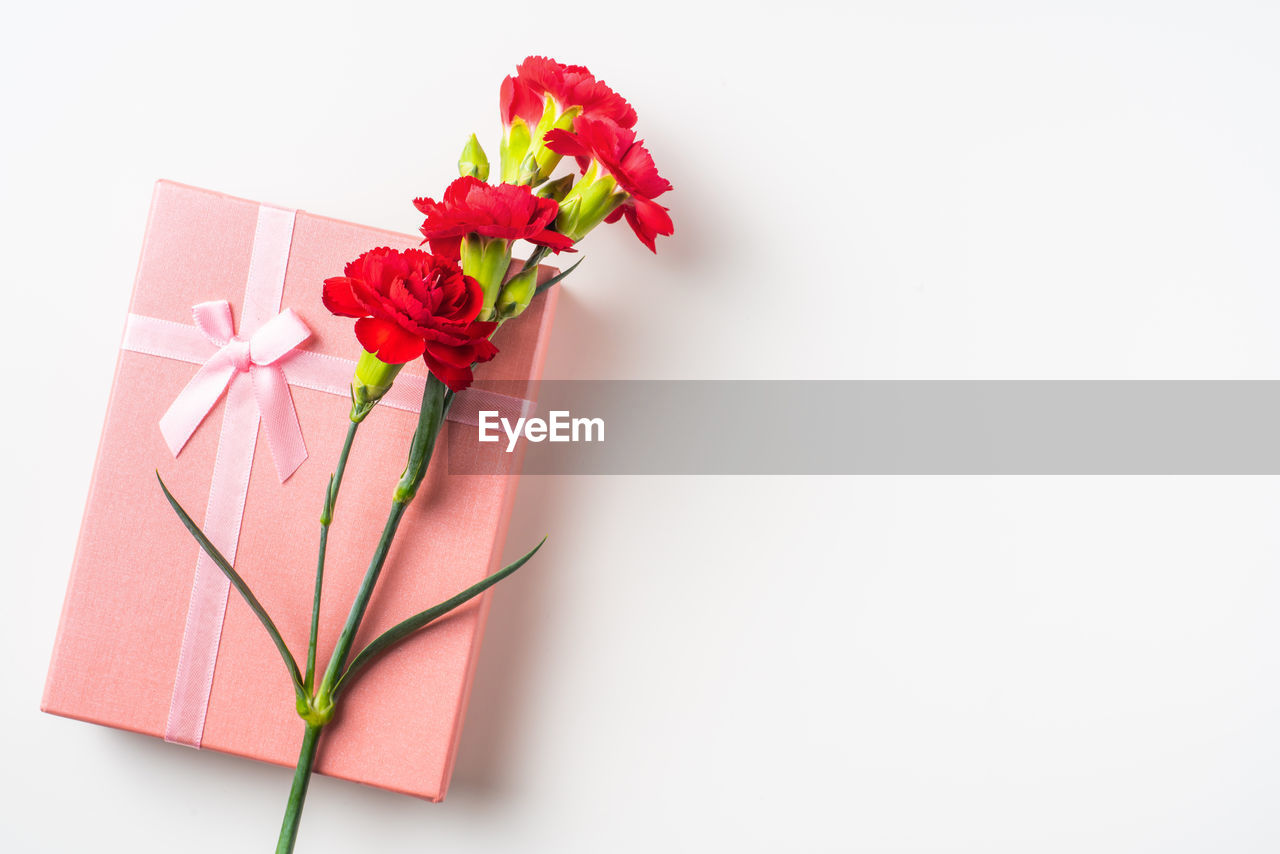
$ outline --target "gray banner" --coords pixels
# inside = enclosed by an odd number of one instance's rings
[[[578,441],[518,440],[526,446],[523,474],[1275,474],[1280,473],[1280,381],[549,381],[542,384],[536,417],[546,420],[557,410],[561,433],[571,438],[573,419],[579,419]],[[495,422],[488,433],[498,441],[480,444],[478,427],[449,424],[450,472],[457,475],[498,471],[510,442],[508,430]],[[515,393],[499,384],[487,384],[496,391]]]

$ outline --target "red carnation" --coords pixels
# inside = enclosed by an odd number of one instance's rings
[[[557,129],[549,131],[546,136],[547,147],[560,154],[575,157],[582,172],[586,172],[591,162],[595,161],[603,173],[611,175],[630,197],[606,218],[606,222],[615,222],[624,215],[639,239],[652,251],[656,252],[655,237],[672,235],[674,227],[666,208],[652,200],[673,188],[669,182],[660,176],[648,151],[632,130],[607,122],[580,116],[575,120],[573,133]]]
[[[460,258],[460,244],[463,237],[470,233],[511,240],[522,239],[559,251],[571,249],[573,241],[564,235],[548,229],[558,214],[558,204],[554,199],[536,197],[528,187],[509,184],[490,185],[473,177],[461,177],[450,183],[440,203],[428,198],[415,198],[414,205],[427,217],[420,229],[435,254],[456,260]]]
[[[322,296],[325,306],[335,315],[357,318],[354,331],[363,348],[389,364],[402,364],[422,355],[432,373],[454,391],[466,388],[472,381],[471,364],[491,360],[499,351],[487,338],[498,324],[475,320],[483,304],[483,290],[473,278],[464,275],[455,262],[415,249],[401,251],[383,247],[368,251],[346,265],[343,277],[325,279]]]
[[[500,105],[503,123],[508,126],[516,116],[522,117],[530,126],[536,125],[543,113],[545,95],[550,94],[557,103],[559,114],[573,107],[580,107],[584,116],[612,121],[619,126],[629,128],[635,125],[637,117],[631,105],[602,81],[598,80],[583,66],[565,65],[545,57],[529,56],[517,68],[517,75],[505,77],[501,88]]]

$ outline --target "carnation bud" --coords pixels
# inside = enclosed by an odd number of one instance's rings
[[[373,353],[364,351],[357,362],[354,377],[351,384],[352,407],[349,420],[357,423],[363,420],[376,404],[391,388],[404,364],[389,364],[381,360]]]
[[[490,165],[485,153],[474,132],[462,151],[458,164],[460,177],[474,177],[482,181],[487,181],[490,170]]]
[[[518,183],[520,168],[528,153],[531,140],[531,136],[528,126],[523,119],[516,117],[512,121],[500,146],[501,170],[501,176],[504,183]]]
[[[574,177],[571,173],[558,179],[544,183],[533,192],[540,197],[553,199],[558,202],[562,201],[572,187],[574,182]]]
[[[528,306],[537,289],[538,267],[535,266],[516,275],[505,284],[497,300],[496,307],[499,319],[504,321],[520,315]]]
[[[464,237],[460,246],[461,266],[464,273],[476,279],[482,287],[484,294],[484,303],[478,319],[484,321],[493,320],[495,305],[503,280],[511,262],[511,242],[501,238],[486,238],[472,232]]]
[[[518,170],[516,183],[522,185],[532,185],[538,183],[540,179],[538,165],[534,150],[530,150],[521,163]]]

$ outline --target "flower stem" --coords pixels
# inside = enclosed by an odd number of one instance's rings
[[[549,253],[550,249],[545,246],[537,246],[525,262],[521,269],[521,273],[526,272],[536,267]]]
[[[414,436],[407,466],[395,491],[391,508],[380,540],[336,644],[317,694],[317,703],[322,706],[332,701],[332,692],[344,667],[403,515],[425,476],[439,431],[443,423],[446,402],[452,399],[448,389],[432,374],[428,379],[424,391],[418,426]]]
[[[407,502],[393,501],[384,529],[374,556],[359,589],[330,661],[320,688],[320,693],[327,693],[333,684],[350,651],[356,633],[363,618],[396,532],[407,506]]]
[[[425,476],[452,394],[433,374],[426,382],[417,429],[414,435],[407,465],[396,488],[391,508],[378,544],[339,637],[323,678],[313,693],[299,698],[298,710],[307,725],[277,847],[277,854],[289,854],[293,849],[321,731],[334,713],[334,692],[404,513]],[[333,479],[322,522],[322,544],[327,533],[327,523],[323,519],[330,519],[336,488],[355,429],[353,421],[338,470]],[[314,636],[316,623],[313,616],[313,637],[309,654],[309,671],[314,667]],[[319,601],[319,570],[315,603]]]
[[[345,441],[340,454],[336,470],[330,481],[321,517],[321,527],[309,638],[304,683],[308,693],[314,686],[314,679],[322,592],[328,533],[349,454],[360,422],[352,421],[349,426]]]
[[[289,854],[293,852],[300,823],[302,811],[318,746],[320,734],[322,729],[320,725],[307,724],[305,731],[282,826],[275,854]]]

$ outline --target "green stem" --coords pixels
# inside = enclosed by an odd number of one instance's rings
[[[374,556],[359,589],[330,661],[320,688],[320,694],[328,694],[347,658],[388,554],[394,537],[407,506],[407,502],[398,501],[393,502]]]
[[[330,480],[321,517],[321,527],[309,638],[304,683],[305,687],[309,693],[314,686],[314,681],[324,570],[329,529],[350,451],[360,422],[352,421],[349,426],[345,441],[341,451],[336,469]]]
[[[545,246],[537,246],[525,262],[521,269],[521,273],[526,272],[535,267],[550,253],[550,249]]]
[[[289,854],[293,852],[300,823],[302,811],[318,746],[322,726],[307,723],[275,854]]]
[[[407,506],[413,499],[425,475],[444,416],[446,402],[452,399],[447,388],[432,374],[426,382],[418,426],[413,439],[408,463],[394,494],[394,499],[379,542],[339,637],[316,695],[316,706],[323,708],[331,703],[333,690],[343,670],[399,525]]]
[[[322,680],[314,692],[299,698],[298,708],[307,725],[277,848],[277,854],[289,854],[293,850],[321,730],[334,712],[334,688],[338,682],[402,518],[424,477],[452,394],[433,374],[426,382],[418,424],[412,443],[407,466],[396,488],[391,508],[379,542],[338,639]],[[331,514],[338,476],[336,474],[327,505]],[[354,432],[354,423],[348,434],[348,447]],[[346,456],[345,448],[339,472]],[[317,585],[316,602],[319,596]]]

